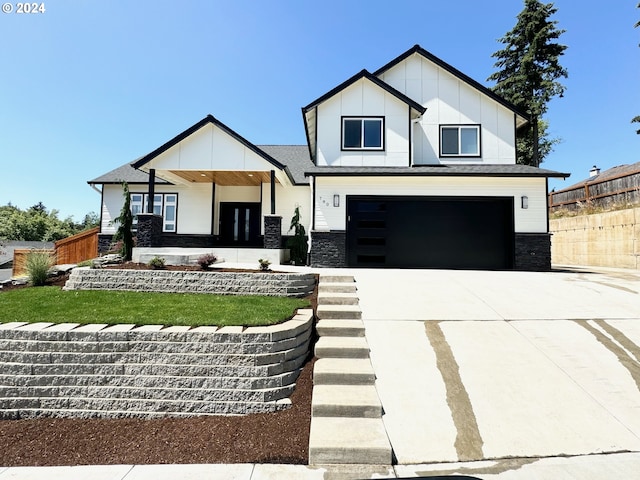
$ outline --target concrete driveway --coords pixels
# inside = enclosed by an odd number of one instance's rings
[[[595,271],[584,270],[541,273],[422,270],[354,270],[373,365],[377,376],[376,386],[384,408],[384,422],[399,464],[425,464],[520,457],[548,457],[618,452],[640,452],[640,271],[607,270]]]

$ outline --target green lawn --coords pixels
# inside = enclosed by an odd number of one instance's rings
[[[295,309],[309,307],[309,302],[305,299],[278,297],[157,293],[106,291],[64,291],[57,287],[31,287],[0,293],[0,322],[44,322],[102,323],[111,324],[122,323],[200,326],[205,325],[225,326],[234,325],[253,326],[274,324],[291,318]]]

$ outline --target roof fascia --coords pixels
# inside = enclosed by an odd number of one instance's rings
[[[305,176],[314,177],[381,177],[385,176],[394,177],[417,176],[425,176],[442,177],[446,176],[457,177],[491,177],[548,178],[566,178],[571,175],[567,173],[549,171],[534,173],[511,173],[507,172],[499,173],[469,172],[452,172],[444,171],[440,172],[428,171],[417,171],[411,172],[407,171],[391,172],[362,172],[338,172],[334,171],[328,172],[319,172],[317,171],[305,172]]]
[[[153,151],[139,159],[131,164],[134,168],[138,169],[142,167],[158,156],[188,137],[208,124],[212,124],[224,131],[255,153],[263,158],[275,167],[283,171],[285,166],[221,122],[211,115],[207,116],[175,137]]]
[[[365,69],[363,70],[320,97],[302,109],[303,113],[304,114],[348,87],[363,78],[368,80],[397,98],[421,114],[425,112],[426,108],[421,105],[372,74]]]
[[[451,74],[494,100],[515,113],[530,123],[531,120],[529,115],[517,106],[498,95],[478,82],[446,62],[424,49],[420,45],[416,45],[374,72],[373,75],[378,76],[400,63],[415,53],[419,54]]]

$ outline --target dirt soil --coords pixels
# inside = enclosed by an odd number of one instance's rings
[[[0,466],[27,466],[135,464],[228,463],[268,463],[307,464],[311,413],[312,377],[314,358],[304,366],[291,397],[292,406],[281,412],[240,416],[203,416],[187,418],[137,419],[60,419],[48,418],[0,421]],[[67,274],[48,279],[47,285],[63,286],[68,278]],[[5,285],[1,292],[26,286]],[[130,269],[147,267],[131,265]],[[315,295],[310,299],[315,307]]]

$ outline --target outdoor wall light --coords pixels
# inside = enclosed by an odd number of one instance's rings
[[[334,194],[333,197],[333,206],[335,207],[339,207],[340,205],[340,197],[338,194]]]
[[[528,209],[528,197],[526,196],[522,196],[521,199],[521,208],[524,209]]]

